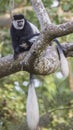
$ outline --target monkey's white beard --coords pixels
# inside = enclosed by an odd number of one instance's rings
[[[62,52],[60,55],[61,68],[62,74],[66,77],[68,77],[69,73],[69,69],[67,60]]]
[[[36,130],[39,120],[39,110],[38,105],[37,98],[35,90],[34,85],[32,82],[29,86],[28,93],[27,103],[26,107],[27,115],[27,119],[28,127],[32,130]]]

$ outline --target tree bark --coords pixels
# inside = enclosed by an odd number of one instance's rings
[[[18,56],[20,57],[16,60],[13,59],[13,55],[9,55],[5,57],[0,58],[0,78],[4,77],[22,70],[22,67],[24,71],[28,71],[30,73],[42,75],[46,75],[54,72],[58,69],[60,64],[59,60],[58,51],[57,53],[57,48],[54,46],[48,46],[47,49],[42,52],[40,56],[39,54],[39,56],[34,53],[31,55],[32,52],[29,51],[29,52],[26,52]],[[64,54],[67,56],[71,56],[72,58],[73,54],[73,43],[67,43],[69,44],[65,44],[61,45],[63,46]],[[28,53],[30,52],[30,56],[28,59]]]

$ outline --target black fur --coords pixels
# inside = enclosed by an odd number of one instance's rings
[[[14,59],[16,59],[18,54],[23,53],[21,52],[28,51],[29,50],[32,44],[32,43],[28,40],[34,36],[40,35],[38,33],[36,34],[33,33],[33,29],[30,24],[24,17],[22,14],[18,14],[20,15],[15,15],[13,16],[13,20],[19,20],[24,18],[25,21],[24,28],[20,30],[18,30],[15,28],[14,27],[12,23],[10,31],[11,34],[12,44],[14,51]],[[28,47],[26,48],[20,46],[24,41],[26,43]]]
[[[18,15],[14,15],[13,18],[15,20],[17,20],[24,19],[24,15],[20,14],[16,14]]]

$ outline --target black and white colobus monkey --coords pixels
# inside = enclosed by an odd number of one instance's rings
[[[26,20],[22,14],[17,14],[19,15],[14,15],[12,18],[12,23],[10,31],[11,33],[12,43],[14,51],[14,59],[16,59],[18,55],[19,54],[25,51],[28,51],[31,47],[32,44],[39,34],[40,34],[38,29],[33,24]]]
[[[12,19],[12,24],[10,30],[12,42],[12,44],[14,51],[14,59],[16,59],[20,53],[25,52],[23,51],[28,51],[31,47],[31,46],[33,43],[37,38],[40,33],[39,32],[39,31],[36,26],[35,26],[27,20],[26,20],[22,14],[17,14],[19,15],[14,15]],[[30,75],[30,82],[29,84],[28,95],[26,108],[27,114],[27,121],[28,125],[31,130],[36,130],[37,127],[39,122],[39,110],[38,105],[37,98],[35,90],[33,75],[31,73]]]
[[[10,30],[11,34],[12,43],[14,51],[14,59],[16,59],[18,55],[19,54],[25,51],[28,51],[31,47],[34,42],[38,37],[40,33],[36,26],[31,23],[27,20],[26,20],[22,14],[17,14],[19,15],[14,15],[12,19],[12,23],[11,28]],[[36,130],[37,124],[38,126],[39,118],[39,112],[37,99],[34,87],[33,75],[31,73],[30,75],[30,81],[28,93],[27,104],[26,111],[27,109],[27,119],[28,125],[31,130]],[[61,46],[58,40],[56,39],[52,40],[55,41],[57,43],[58,47],[59,54],[60,58],[61,66],[62,73],[63,73],[65,77],[67,77],[69,72],[68,68],[68,64],[66,59],[63,53],[62,47]]]

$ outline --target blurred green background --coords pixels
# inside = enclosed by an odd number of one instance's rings
[[[73,58],[68,58],[70,73],[69,78],[65,79],[60,72],[46,76],[35,76],[36,80],[36,91],[38,99],[40,112],[40,117],[44,116],[49,115],[47,119],[48,123],[43,122],[43,126],[44,126],[43,130],[73,130],[73,68]],[[0,79],[0,130],[24,130],[25,125],[23,124],[26,124],[26,102],[28,90],[29,76],[30,75],[26,72],[22,72],[22,71]],[[54,4],[56,4],[57,0],[43,0],[44,5],[49,15],[52,22],[56,24],[58,24],[72,20],[73,20],[73,1],[71,0],[60,0],[60,2],[58,6]],[[13,53],[10,36],[10,25],[1,26],[1,21],[2,17],[6,14],[9,14],[9,0],[0,0],[0,57],[6,56],[7,55]],[[20,12],[24,14],[26,18],[36,25],[39,29],[40,28],[38,20],[31,6],[30,1],[31,0],[15,0],[15,10],[19,9],[17,10],[18,14],[20,9],[21,10]],[[61,42],[73,42],[73,34],[59,38],[60,43]]]

